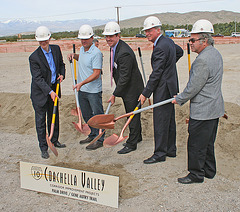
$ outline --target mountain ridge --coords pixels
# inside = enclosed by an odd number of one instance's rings
[[[138,27],[142,27],[144,22],[145,18],[151,15],[157,16],[163,24],[167,24],[176,26],[179,25],[192,24],[200,19],[206,19],[210,21],[214,24],[219,23],[227,23],[235,21],[240,23],[240,13],[236,12],[222,10],[217,12],[201,11],[195,11],[184,13],[171,12],[151,14],[145,16],[141,16],[128,19],[120,21],[120,28],[128,28],[132,27],[134,28]],[[110,21],[115,21],[112,19],[76,19],[78,20],[55,21],[34,21],[16,20],[0,21],[0,36],[16,35],[16,34],[20,33],[24,34],[29,33],[34,33],[37,27],[41,25],[45,25],[49,28],[51,32],[76,31],[84,24],[89,24],[95,29],[103,29],[105,24]]]

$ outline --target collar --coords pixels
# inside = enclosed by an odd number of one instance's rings
[[[51,49],[49,45],[49,52],[46,51],[40,46],[44,54],[46,54],[51,53]]]
[[[155,47],[159,39],[162,35],[161,33],[154,42],[154,45]]]
[[[115,55],[115,53],[116,49],[119,42],[119,40],[116,45],[113,47],[112,48]]]
[[[93,43],[88,50],[89,51],[85,51],[83,46],[83,52],[86,53],[91,53],[93,50],[95,46],[97,48],[94,43]]]

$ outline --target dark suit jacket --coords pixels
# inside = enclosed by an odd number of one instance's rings
[[[42,107],[46,102],[48,98],[49,92],[52,90],[51,77],[52,74],[49,66],[45,56],[40,46],[29,56],[30,69],[32,77],[31,90],[31,99],[33,103],[33,105],[37,105]],[[65,65],[63,62],[62,54],[59,46],[57,45],[50,45],[52,52],[53,57],[56,68],[56,76],[63,75],[64,79],[65,77]]]
[[[124,41],[120,40],[116,48],[114,59],[114,63],[115,65],[113,68],[113,76],[116,86],[116,87],[113,93],[114,96],[121,97],[124,99],[122,100],[129,101],[138,98],[139,96],[142,92],[144,86],[142,77],[137,64],[136,57],[133,51]]]
[[[177,46],[171,39],[167,38],[162,35],[157,42],[156,46],[154,48],[151,59],[151,63],[153,71],[150,76],[146,86],[142,93],[145,97],[149,98],[153,92],[156,98],[156,96],[159,101],[163,100],[168,96],[172,97],[179,92],[177,72],[176,63],[181,56],[183,55],[183,51],[181,47]]]

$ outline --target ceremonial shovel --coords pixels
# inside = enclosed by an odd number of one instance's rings
[[[101,138],[104,133],[105,133],[106,129],[105,128],[103,132],[102,129],[99,129],[99,135],[94,138],[88,145],[88,146],[94,143],[100,138]],[[105,114],[108,114],[109,111],[111,106],[111,102],[110,101],[106,110]]]
[[[93,116],[90,120],[89,118],[88,125],[89,125],[95,128],[102,129],[114,129],[115,122],[120,119],[126,117],[140,113],[146,110],[160,106],[171,102],[175,99],[173,98],[160,102],[154,104],[143,108],[120,116],[116,118],[114,118],[114,114],[102,114]]]
[[[79,104],[78,95],[77,91],[78,90],[74,89],[75,96],[77,108],[77,112],[79,120],[79,122],[78,123],[72,122],[77,130],[85,135],[90,135],[88,134],[92,131],[91,130],[87,124],[82,124],[82,116]],[[71,69],[73,82],[74,87],[76,84],[74,75],[74,71],[73,67],[72,60],[70,60]]]
[[[119,143],[125,140],[128,136],[123,137],[123,134],[125,130],[132,120],[135,114],[134,114],[130,116],[124,126],[123,129],[122,128],[119,138],[117,134],[114,134],[104,140],[103,145],[105,147],[111,147],[118,144]],[[135,109],[134,110],[134,111],[138,110],[141,105],[141,102],[139,102]]]
[[[54,145],[51,141],[52,137],[53,137],[55,122],[56,115],[57,109],[57,104],[58,98],[56,97],[54,101],[54,106],[53,110],[52,119],[51,128],[49,138],[47,132],[46,134],[46,140],[48,145],[52,151],[55,155],[56,156],[58,156],[58,154],[57,150]],[[56,93],[58,96],[59,90],[60,82],[58,79],[56,89]]]

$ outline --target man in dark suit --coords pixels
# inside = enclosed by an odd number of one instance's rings
[[[147,84],[139,98],[142,104],[145,102],[146,98],[149,98],[153,92],[153,104],[170,98],[177,94],[179,90],[178,85],[178,79],[177,74],[176,63],[183,54],[183,50],[178,46],[170,39],[165,37],[161,33],[161,22],[157,17],[151,16],[144,21],[144,30],[149,41],[154,42],[154,49],[152,54],[151,63],[153,71],[149,77]],[[176,157],[176,133],[175,112],[174,105],[170,103],[160,107],[154,108],[153,112],[154,128],[154,133],[155,147],[154,154],[149,158],[143,161],[146,164],[148,164],[165,161],[166,160],[166,156],[171,157]]]
[[[110,60],[111,78],[113,77],[116,85],[115,89],[112,95],[108,101],[114,104],[115,100],[115,97],[121,97],[123,101],[126,113],[130,112],[134,110],[138,103],[138,98],[142,91],[144,87],[142,77],[137,64],[136,57],[133,51],[124,41],[120,40],[120,29],[119,25],[115,22],[110,22],[106,24],[103,34],[106,36],[106,41],[110,47],[110,51],[111,55]],[[125,154],[130,152],[136,150],[138,141],[139,142],[142,140],[140,114],[136,114],[129,125],[130,132],[128,140],[126,142],[125,147],[117,152],[120,154]]]
[[[29,56],[30,69],[32,77],[31,90],[31,98],[34,110],[35,110],[35,117],[36,129],[42,158],[49,158],[48,150],[48,146],[46,140],[46,113],[47,117],[48,132],[50,135],[50,130],[51,122],[52,118],[53,108],[55,97],[59,98],[55,92],[56,88],[57,80],[60,80],[60,83],[65,77],[65,65],[63,62],[62,54],[59,46],[55,45],[49,45],[51,34],[48,28],[44,26],[39,26],[36,31],[36,40],[39,41],[39,47]],[[55,147],[62,148],[67,146],[65,144],[61,144],[58,140],[59,134],[59,119],[58,108],[57,110],[54,133],[51,141]]]

